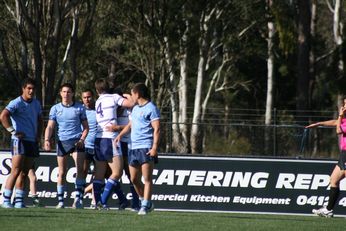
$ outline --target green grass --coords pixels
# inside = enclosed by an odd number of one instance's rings
[[[101,231],[114,230],[119,231],[124,230],[128,231],[137,230],[186,230],[190,231],[195,230],[201,231],[205,230],[209,231],[216,230],[261,230],[265,231],[270,230],[277,230],[281,231],[290,230],[340,230],[344,227],[346,222],[345,218],[324,218],[309,216],[264,215],[221,213],[203,213],[171,212],[155,211],[146,216],[139,216],[135,213],[130,211],[117,211],[113,210],[109,211],[79,210],[68,209],[60,210],[49,208],[6,209],[0,208],[0,231],[15,230],[32,230],[36,231],[43,230],[47,231],[62,230],[86,230]]]

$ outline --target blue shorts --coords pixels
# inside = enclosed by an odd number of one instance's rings
[[[59,156],[65,156],[73,153],[74,152],[84,152],[85,150],[84,148],[80,149],[77,149],[76,147],[76,143],[80,140],[78,139],[71,139],[73,140],[59,141],[58,142],[56,146],[57,154]]]
[[[23,140],[21,139],[11,139],[11,151],[12,155],[23,155],[29,157],[39,157],[39,150],[38,143],[36,142]]]
[[[96,138],[95,141],[95,159],[98,161],[110,161],[115,156],[121,156],[122,154],[121,149],[119,145],[115,146],[112,138]]]
[[[144,148],[142,149],[134,149],[129,151],[128,161],[129,165],[134,166],[139,166],[145,163],[147,163],[152,162],[157,163],[157,157],[152,157],[146,154],[148,153],[150,149],[148,148]]]
[[[86,146],[85,151],[85,159],[89,161],[93,161],[95,156],[95,153],[94,148],[87,148]]]

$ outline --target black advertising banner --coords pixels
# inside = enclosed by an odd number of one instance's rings
[[[153,180],[154,184],[152,198],[156,209],[169,210],[236,212],[274,213],[295,214],[311,214],[311,210],[325,205],[328,200],[329,186],[329,176],[337,161],[328,161],[293,159],[230,158],[161,155],[159,163],[154,167]],[[47,206],[55,206],[57,202],[56,188],[57,170],[56,156],[52,153],[41,153],[41,157],[36,161],[36,175],[38,179],[38,192],[43,203]],[[74,191],[75,169],[71,157],[66,178],[67,180],[65,197],[66,205],[69,206],[73,203]],[[346,216],[346,181],[342,180],[340,186],[340,196],[334,210],[335,215]],[[6,152],[0,152],[0,184],[3,184],[10,170],[10,155]],[[132,196],[129,192],[129,181],[125,175],[122,178],[123,188],[129,200]],[[117,207],[118,202],[115,193],[109,203],[110,207]],[[85,195],[84,203],[86,207],[90,205],[91,193]],[[87,178],[87,183],[93,177],[89,174]],[[29,197],[26,203],[30,203]]]

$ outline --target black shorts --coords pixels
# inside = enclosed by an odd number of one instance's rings
[[[346,150],[342,150],[340,154],[339,159],[337,164],[340,168],[342,170],[346,170]]]
[[[121,141],[120,143],[122,154],[125,158],[126,157],[128,156],[128,143],[126,142]]]
[[[12,155],[23,155],[27,157],[39,157],[39,150],[38,143],[36,142],[23,140],[21,139],[12,139],[11,142],[11,151]]]
[[[86,153],[85,158],[85,159],[89,161],[94,161],[95,153],[94,149],[92,148],[87,148],[86,146],[85,151],[85,155]]]

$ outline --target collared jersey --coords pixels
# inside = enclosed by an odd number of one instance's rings
[[[54,120],[57,124],[58,137],[60,141],[64,141],[74,139],[79,139],[82,134],[82,121],[87,120],[85,109],[83,105],[76,101],[73,105],[69,106],[65,106],[61,103],[54,105],[51,109],[49,115],[49,120]]]
[[[15,130],[19,132],[23,132],[26,136],[22,140],[32,141],[36,141],[37,132],[38,126],[38,118],[42,115],[42,110],[40,102],[36,99],[32,99],[31,101],[26,101],[20,96],[9,102],[6,108],[10,113],[10,118],[13,126]],[[16,137],[12,135],[12,139],[16,139]]]
[[[118,132],[106,131],[106,126],[108,126],[112,124],[117,124],[117,108],[123,104],[124,98],[121,96],[117,94],[101,94],[99,98],[97,100],[95,104],[96,113],[97,129],[96,137],[99,138],[115,138]]]
[[[151,126],[151,122],[160,119],[160,113],[158,108],[152,102],[148,102],[148,103],[142,106],[136,105],[133,109],[130,117],[131,123],[131,139],[132,149],[151,148],[153,143],[153,127]]]

